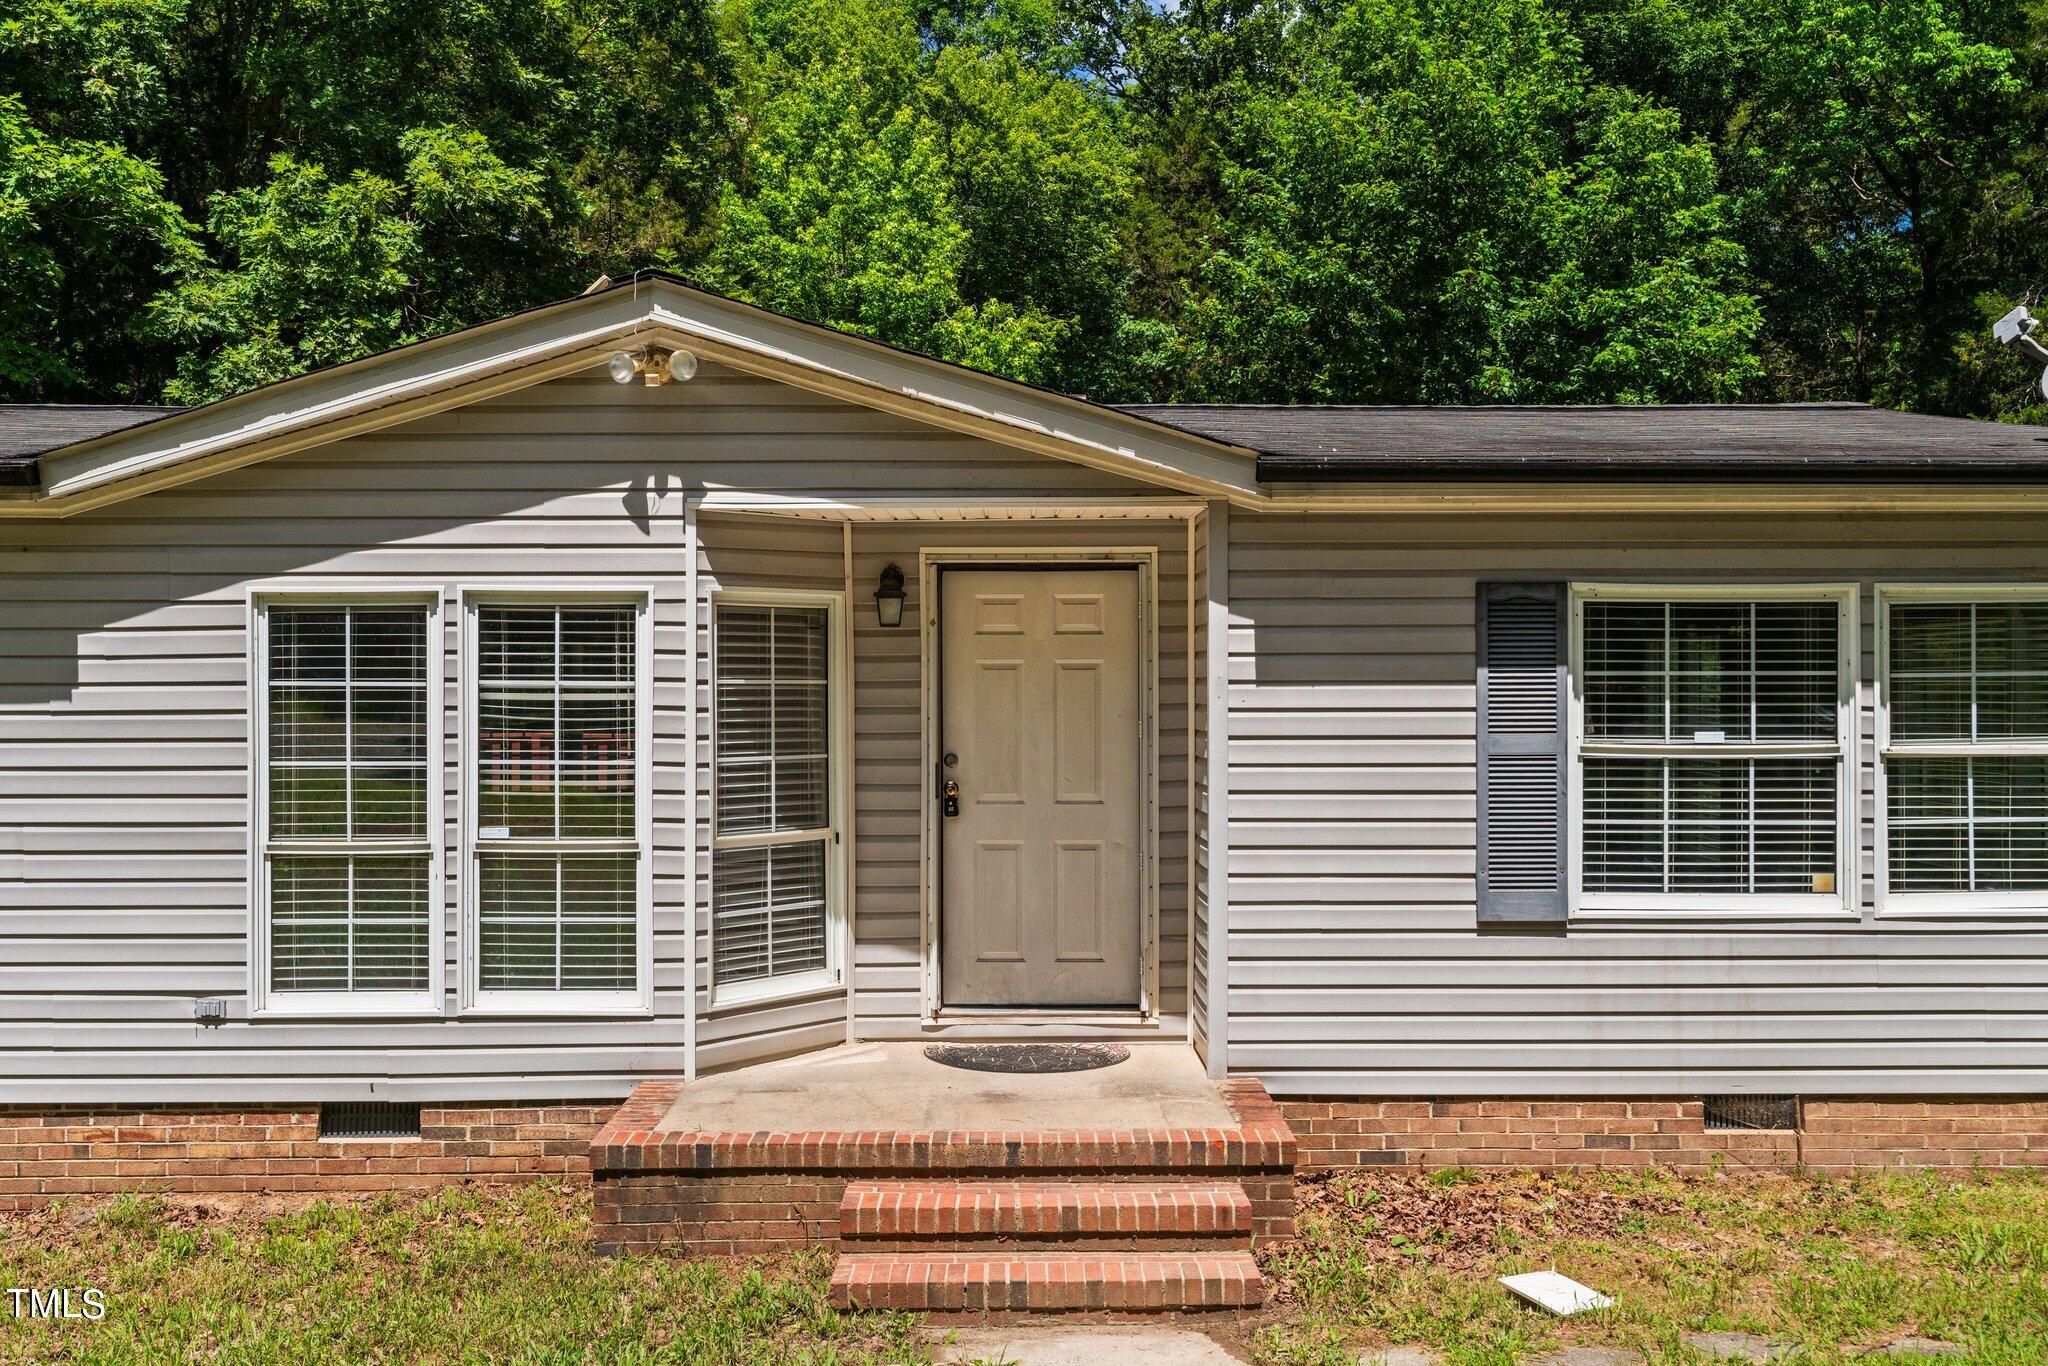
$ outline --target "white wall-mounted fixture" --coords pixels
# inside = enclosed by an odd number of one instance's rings
[[[2018,348],[2037,361],[2048,367],[2048,347],[2033,336],[2040,323],[2024,304],[2015,307],[1994,324],[1994,335],[2002,345]],[[2040,384],[2044,397],[2048,397],[2048,368],[2044,369]]]
[[[687,382],[697,373],[698,361],[694,354],[686,350],[671,351],[660,348],[646,348],[641,351],[618,351],[608,359],[607,368],[612,379],[619,384],[628,384],[637,376],[643,377],[647,387],[659,387],[672,381]]]

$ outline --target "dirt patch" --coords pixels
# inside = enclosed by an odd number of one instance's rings
[[[1297,1213],[1302,1242],[1328,1247],[1341,1244],[1347,1253],[1367,1263],[1426,1265],[1447,1270],[1471,1270],[1515,1248],[1569,1240],[1600,1240],[1638,1234],[1649,1219],[1674,1212],[1681,1204],[1675,1194],[1650,1188],[1618,1189],[1566,1174],[1546,1174],[1523,1171],[1469,1172],[1455,1170],[1424,1173],[1357,1170],[1307,1175],[1297,1181]],[[1292,1301],[1293,1250],[1279,1245],[1262,1258],[1271,1289],[1279,1303]]]

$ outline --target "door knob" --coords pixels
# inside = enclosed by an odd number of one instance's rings
[[[960,813],[960,790],[958,782],[950,779],[944,783],[942,790],[942,815],[946,817],[957,817]]]

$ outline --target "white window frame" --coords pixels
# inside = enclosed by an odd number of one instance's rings
[[[1569,644],[1569,914],[1573,920],[1808,917],[1851,920],[1857,919],[1857,669],[1860,648],[1858,584],[1664,583],[1574,583],[1570,585]],[[1583,812],[1585,740],[1583,631],[1585,603],[1596,601],[1761,601],[1834,601],[1838,612],[1838,661],[1837,733],[1834,742],[1739,742],[1726,746],[1729,757],[1838,757],[1835,892],[1802,894],[1586,893],[1583,888],[1585,822]],[[1701,754],[1701,746],[1642,741],[1599,741],[1590,746],[1596,756],[1664,757]]]
[[[839,991],[845,983],[844,944],[849,882],[845,834],[847,815],[852,809],[851,764],[846,748],[850,732],[851,685],[845,676],[847,599],[843,592],[761,588],[716,589],[711,595],[707,682],[710,781],[706,801],[711,858],[707,866],[705,971],[713,1010]],[[828,619],[827,687],[828,701],[828,824],[815,830],[770,832],[725,836],[717,835],[717,755],[718,615],[726,607],[824,608]],[[821,969],[722,985],[716,984],[716,852],[722,849],[793,843],[822,839],[826,844],[826,965]]]
[[[445,929],[444,616],[440,589],[432,586],[310,583],[255,587],[248,594],[247,620],[249,697],[249,1002],[251,1019],[335,1016],[405,1018],[440,1017],[445,986]],[[324,607],[423,607],[427,610],[425,659],[426,713],[426,828],[423,840],[375,839],[346,841],[348,853],[425,855],[428,862],[428,981],[422,991],[302,992],[272,990],[269,859],[276,854],[341,852],[342,841],[274,841],[269,838],[269,624],[271,608]]]
[[[460,769],[462,1013],[466,1016],[585,1017],[651,1017],[653,1013],[653,767],[652,694],[654,657],[651,584],[582,582],[573,584],[466,585],[462,588]],[[478,608],[504,605],[571,607],[623,605],[635,610],[635,834],[631,841],[585,838],[508,840],[505,846],[554,853],[585,851],[618,852],[636,848],[636,984],[630,990],[483,990],[480,983],[479,853],[496,842],[480,840],[476,796],[478,769]]]
[[[1874,599],[1877,690],[1874,864],[1878,915],[1896,917],[1929,917],[2038,916],[2048,912],[2048,890],[2001,892],[1944,892],[1894,893],[1889,890],[1889,817],[1888,758],[1896,757],[2023,757],[2048,755],[2048,742],[1893,742],[1890,731],[1889,608],[1894,602],[1959,604],[2016,601],[2048,601],[2048,583],[2007,583],[1922,583],[1878,585]]]

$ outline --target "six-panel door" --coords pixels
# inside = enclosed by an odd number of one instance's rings
[[[1138,1005],[1142,922],[1141,695],[1138,575],[1135,569],[949,569],[941,575],[940,751],[955,760],[939,777],[958,785],[957,815],[941,814],[941,995],[947,1007],[1129,1008]]]

